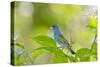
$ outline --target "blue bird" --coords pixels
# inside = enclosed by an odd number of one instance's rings
[[[60,31],[57,25],[56,24],[51,26],[53,34],[54,40],[59,44],[61,48],[68,48],[68,49],[72,54],[76,54],[75,53],[71,48],[70,44],[69,43],[64,37]]]

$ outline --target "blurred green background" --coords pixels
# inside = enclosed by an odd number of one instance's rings
[[[14,7],[11,7],[12,10],[14,10],[14,29],[14,42],[23,45],[25,49],[23,50],[27,51],[23,54],[26,56],[33,56],[34,58],[34,53],[32,53],[33,49],[41,47],[42,46],[33,40],[31,39],[35,36],[44,35],[48,36],[52,38],[52,31],[50,30],[50,26],[53,24],[57,24],[59,27],[64,36],[69,42],[71,44],[72,48],[75,52],[79,49],[82,48],[91,48],[92,43],[94,42],[94,37],[95,39],[96,32],[92,29],[87,26],[90,22],[94,21],[94,22],[96,21],[90,18],[93,17],[93,18],[97,16],[97,8],[94,6],[82,5],[64,4],[59,4],[51,3],[53,4],[47,3],[40,3],[22,2],[14,2]],[[49,52],[44,50],[40,50],[42,51],[37,52],[37,55],[42,54],[36,59],[35,60],[33,64],[40,64],[49,63],[53,63],[51,58],[54,57],[52,56],[54,55]],[[30,61],[32,61],[32,58],[26,57],[26,59],[22,57],[21,59],[17,60],[15,60],[16,65],[25,64],[31,64]],[[16,47],[15,45],[15,48],[18,48],[18,46]],[[17,54],[14,55],[16,56],[15,59],[17,56]],[[21,62],[16,62],[19,61]],[[27,63],[22,63],[25,62]]]

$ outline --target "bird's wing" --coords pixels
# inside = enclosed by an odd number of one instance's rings
[[[61,35],[60,36],[59,34],[58,39],[62,44],[68,44],[69,45],[68,41]]]
[[[59,42],[63,44],[63,47],[67,47],[71,52],[72,54],[76,54],[75,53],[71,48],[67,40],[61,35],[59,35],[58,38]]]

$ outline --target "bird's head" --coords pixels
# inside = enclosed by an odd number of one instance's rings
[[[60,32],[59,28],[57,24],[52,24],[54,25],[50,25],[52,26],[50,27],[53,33],[61,34],[60,33]]]
[[[51,30],[58,29],[58,26],[56,24],[52,24],[54,25],[50,25],[52,26],[49,28],[53,29]]]

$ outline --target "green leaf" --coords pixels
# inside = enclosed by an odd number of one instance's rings
[[[44,49],[50,52],[54,55],[52,59],[53,63],[63,63],[68,62],[68,58],[67,55],[64,54],[63,51],[58,48],[52,48],[52,49],[49,47],[43,47],[36,49],[37,50],[35,51],[40,50]],[[38,55],[42,55],[41,54],[40,52],[37,56],[38,58]],[[35,56],[35,58],[36,58],[36,57]]]
[[[54,54],[53,61],[53,63],[67,63],[68,61],[68,57],[66,56],[62,56],[58,54]]]
[[[90,58],[91,61],[96,61],[97,59],[97,55],[95,54],[93,55],[91,55]]]
[[[25,63],[25,59],[24,56],[23,58],[24,54],[19,54],[21,55],[15,54],[15,65],[21,65]]]
[[[47,36],[41,36],[43,35],[39,36],[33,37],[34,42],[35,41],[44,47],[57,47],[56,44],[56,42],[51,38]]]
[[[75,56],[78,60],[79,58],[79,61],[89,61],[90,59],[90,50],[87,48],[81,48],[83,49],[79,49],[76,54]]]
[[[68,58],[66,54],[62,53],[64,52],[58,48],[57,49],[56,43],[53,39],[47,36],[36,36],[38,37],[34,37],[33,40],[34,40],[39,43],[39,44],[43,46],[44,47],[38,48],[38,50],[43,49],[44,49],[54,54],[53,59],[53,63],[63,63],[68,62]],[[41,54],[40,52],[39,54]],[[37,54],[37,56],[38,56],[38,55]]]
[[[60,56],[66,56],[63,52],[63,51],[58,48],[55,48],[51,47],[53,48],[49,47],[41,47],[36,49],[35,50],[35,51],[44,49],[52,53],[57,54]]]
[[[94,41],[91,47],[91,56],[90,57],[92,61],[97,60],[97,45],[96,41]]]
[[[93,28],[97,28],[97,17],[90,16],[89,19],[90,17],[90,24],[89,22],[88,27]]]
[[[54,48],[54,53],[53,62],[56,63],[64,63],[68,62],[68,56],[64,54],[62,50],[56,48],[55,50]]]
[[[91,47],[91,54],[96,54],[97,52],[97,43],[94,41]]]
[[[15,45],[23,49],[24,49],[24,46],[22,44],[16,43]]]
[[[31,54],[33,63],[34,63],[35,59],[45,52],[43,49],[44,48],[37,48],[36,50],[35,48]]]

